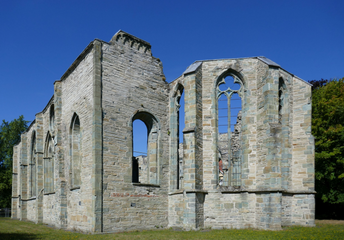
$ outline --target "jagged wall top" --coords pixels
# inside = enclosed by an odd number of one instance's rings
[[[132,35],[121,30],[119,30],[112,38],[110,41],[110,43],[115,43],[115,42],[128,46],[137,50],[137,51],[152,55],[151,51],[151,47],[150,43],[147,42]]]

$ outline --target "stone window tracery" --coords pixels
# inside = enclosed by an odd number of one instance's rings
[[[243,81],[235,75],[230,73],[219,79],[216,88],[217,106],[218,128],[218,176],[219,185],[226,186],[240,187],[241,185],[242,148],[242,139],[241,135],[242,119],[242,100],[244,89]]]

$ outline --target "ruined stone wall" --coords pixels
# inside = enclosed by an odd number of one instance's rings
[[[232,69],[237,72],[244,77],[243,81],[245,85],[245,90],[243,98],[242,96],[243,108],[242,106],[243,124],[242,135],[243,139],[242,146],[245,150],[243,157],[242,170],[243,168],[243,179],[242,184],[248,187],[254,183],[255,174],[249,173],[248,168],[248,164],[252,165],[256,163],[255,144],[247,144],[256,140],[255,116],[256,110],[255,104],[256,100],[256,75],[254,69],[257,60],[253,59],[242,59],[236,60],[230,59],[228,60],[207,61],[202,63],[203,75],[203,131],[203,144],[204,188],[207,189],[216,189],[218,181],[218,163],[216,163],[218,159],[217,145],[218,140],[217,127],[217,99],[215,95],[216,82],[222,74],[225,74],[228,70]]]
[[[63,156],[65,165],[63,169],[66,181],[67,201],[67,229],[75,229],[83,231],[91,231],[93,222],[94,213],[92,204],[93,194],[92,183],[91,179],[93,166],[92,150],[93,98],[93,73],[94,69],[93,56],[93,48],[89,48],[77,65],[72,67],[72,71],[63,77],[61,85],[61,97],[62,101],[61,106],[62,111],[61,128],[61,139],[63,151]],[[74,114],[78,115],[80,122],[80,127],[81,139],[80,143],[81,163],[80,167],[81,183],[79,189],[71,185],[71,163],[70,130],[72,119]]]
[[[311,134],[311,86],[303,83],[298,77],[293,77],[292,81],[294,85],[293,91],[294,99],[293,109],[292,110],[294,113],[292,121],[292,148],[291,155],[292,155],[290,175],[290,191],[295,193],[292,200],[292,218],[291,223],[294,225],[305,225],[314,226],[315,209],[314,190],[315,192],[314,159],[314,138]]]
[[[181,96],[185,91],[184,87],[183,76],[181,76],[169,84],[170,95],[169,96],[169,128],[170,152],[169,150],[170,179],[169,190],[172,191],[183,188],[183,176],[178,173],[183,170],[181,159],[183,158],[183,144],[180,144],[180,140],[184,139],[179,139],[180,135],[178,134],[184,129],[180,129],[179,118],[179,114],[185,114],[185,111],[183,112],[180,111]]]
[[[189,66],[182,76],[169,84],[165,80],[160,60],[152,56],[150,44],[120,30],[109,43],[98,40],[93,41],[80,55],[59,81],[54,83],[54,95],[26,132],[22,134],[20,143],[14,147],[13,166],[12,217],[35,222],[50,224],[60,228],[90,232],[112,232],[170,227],[179,227],[184,229],[215,228],[254,228],[278,230],[283,226],[296,225],[314,226],[314,139],[311,133],[311,86],[264,57],[198,61]],[[238,93],[242,101],[241,108],[233,133],[219,134],[218,111],[218,95],[224,93],[216,88],[227,75],[242,85]],[[146,123],[148,131],[147,157],[138,157],[138,167],[133,156],[133,123],[136,119]],[[45,186],[43,181],[48,175],[46,168],[48,136],[52,136],[53,188]],[[183,130],[183,143],[179,145],[178,124],[179,99],[185,92],[185,126]],[[80,183],[72,184],[72,152],[80,148]],[[36,132],[36,171],[35,176],[36,188],[31,195],[31,168],[32,134]],[[80,141],[76,143],[71,141],[72,120],[77,116],[80,121]],[[239,178],[234,182],[232,176],[233,165],[238,162]],[[54,109],[55,119],[52,125],[49,109]],[[219,172],[219,164],[223,164],[223,173]]]
[[[256,214],[256,195],[251,193],[231,193],[211,192],[206,195],[204,206],[206,210],[204,217],[204,227],[207,228],[217,229],[230,228],[242,229],[245,228],[256,228],[255,222]]]
[[[21,189],[21,193],[24,197],[20,204],[24,205],[21,209],[21,219],[27,219],[31,221],[53,225],[59,228],[74,229],[84,231],[93,231],[94,221],[94,208],[92,204],[94,188],[91,179],[93,166],[92,141],[92,137],[93,111],[92,107],[93,101],[93,57],[91,44],[78,58],[63,76],[61,81],[55,82],[55,90],[54,96],[42,112],[36,115],[36,119],[27,132],[22,135],[22,141],[19,146],[23,149],[20,159],[22,163],[29,163],[31,156],[32,132],[36,131],[36,194],[32,198],[30,194],[31,180],[30,176],[31,172],[30,167],[23,166],[21,172]],[[80,187],[76,187],[71,186],[71,176],[70,155],[71,151],[70,138],[70,129],[72,118],[74,114],[78,115],[81,125],[81,136],[80,140],[81,152],[81,183]],[[50,156],[47,152],[47,145],[50,136],[52,140],[52,152]],[[54,123],[51,122],[50,113],[51,107],[55,113],[55,118]],[[43,181],[48,175],[52,177],[48,187]],[[47,166],[49,160],[51,165]]]
[[[47,160],[48,152],[47,154],[48,149],[46,147],[49,136],[56,139],[55,136],[54,126],[51,125],[50,118],[50,108],[54,108],[53,101],[50,101],[42,112],[42,126],[43,128],[41,136],[42,140],[43,156],[43,162],[42,166],[44,174],[43,175],[43,185],[44,191],[39,194],[43,194],[42,205],[42,214],[43,222],[50,225],[61,227],[59,203],[60,196],[59,194],[57,182],[59,178],[58,173],[60,168],[59,163],[57,160],[56,148],[53,145],[52,152],[52,159]],[[48,173],[50,178],[52,177],[51,181],[52,187],[48,187],[44,182],[44,178],[48,177]],[[41,192],[42,189],[37,190]]]
[[[294,76],[293,81],[294,86],[293,91],[294,99],[293,112],[299,114],[294,114],[292,121],[292,172],[292,182],[291,189],[295,191],[314,191],[314,138],[311,134],[311,86],[305,84]]]
[[[137,157],[139,166],[139,176],[140,182],[145,183],[149,182],[148,181],[147,177],[148,173],[148,160],[147,156],[141,155]]]
[[[299,125],[309,129],[310,116],[308,105],[310,98],[310,86],[298,78],[296,87],[292,75],[281,69],[274,67],[274,63],[261,61],[257,59],[231,59],[229,60],[206,61],[202,63],[202,75],[203,89],[202,98],[203,120],[203,189],[206,190],[204,204],[204,226],[211,227],[256,227],[264,229],[279,229],[284,225],[296,224],[311,225],[314,211],[312,189],[310,188],[302,195],[300,185],[294,183],[294,168],[291,161],[292,151],[292,129],[295,125],[294,120],[294,99],[299,97],[295,90],[302,92],[303,109],[297,112],[303,112],[302,119],[297,119]],[[226,134],[217,135],[217,100],[214,89],[218,78],[232,72],[242,80],[245,88],[242,96],[242,119],[241,126],[236,126],[238,133],[234,132],[231,141],[231,149],[240,142],[240,146],[237,150],[241,151],[241,180],[238,188],[219,186],[219,149],[225,159],[228,147],[223,138],[228,138]],[[188,207],[188,195],[184,194],[183,205],[184,211],[180,210],[178,191],[170,195],[170,203],[171,225],[186,227],[189,220],[185,219],[185,212]],[[300,154],[305,157],[309,153],[309,162],[313,159],[312,139],[309,130],[302,142],[305,146]],[[307,178],[301,178],[300,175],[308,172],[299,172],[298,176],[302,179],[304,186],[311,186],[313,164],[306,165],[307,158],[302,160],[301,166],[305,168],[309,167]],[[286,88],[284,98],[284,113],[279,112],[281,102],[278,89],[280,78],[284,81]],[[242,194],[248,192],[250,197],[250,205],[242,199]],[[229,203],[236,204],[237,211],[228,210],[222,204],[226,205],[230,209]],[[296,216],[294,221],[291,213],[296,209],[303,213]],[[299,207],[301,202],[298,198],[303,198],[304,211]],[[186,81],[182,78],[178,78],[178,82]],[[292,190],[292,185],[299,191]],[[296,197],[297,192],[301,195]]]
[[[183,193],[183,191],[182,191],[175,194],[173,194],[169,195],[169,199],[168,216],[168,227],[176,227],[183,228],[184,212],[185,207],[185,203],[184,199],[185,197]]]
[[[36,193],[31,193],[32,182],[31,179],[31,170],[32,172],[31,164],[32,140],[33,132],[36,132],[36,124],[33,124],[31,128],[30,127],[26,133],[25,132],[26,138],[26,148],[25,150],[27,154],[26,155],[26,165],[23,160],[22,158],[22,168],[26,168],[25,173],[26,171],[26,176],[24,177],[28,180],[26,180],[26,185],[25,187],[27,191],[26,196],[26,198],[23,197],[27,210],[26,215],[27,213],[27,220],[35,222],[37,221],[36,210]]]
[[[118,32],[109,43],[103,43],[102,49],[103,55],[102,70],[102,92],[103,122],[103,190],[103,221],[104,231],[108,232],[138,229],[150,229],[167,226],[168,202],[167,195],[169,183],[168,140],[167,130],[168,126],[168,86],[165,80],[160,60],[151,56],[149,44],[130,35]],[[153,115],[158,126],[157,133],[157,153],[158,165],[156,169],[158,176],[158,184],[144,183],[132,183],[132,159],[133,153],[132,144],[132,125],[133,117],[140,112],[148,118]],[[152,153],[148,153],[148,158],[153,157]]]
[[[255,115],[256,111],[256,75],[254,70],[258,61],[254,59],[243,59],[233,60],[224,60],[203,62],[202,66],[203,72],[203,88],[206,89],[203,93],[203,148],[204,156],[203,160],[204,164],[204,187],[208,192],[205,197],[204,208],[205,209],[204,220],[205,227],[221,228],[226,227],[240,228],[247,227],[256,227],[255,220],[255,194],[245,194],[240,193],[240,189],[251,189],[255,184],[255,179],[254,166],[256,163],[255,145],[256,139]],[[216,84],[221,76],[226,76],[227,72],[240,77],[244,85],[245,91],[243,91],[242,102],[241,152],[241,182],[239,192],[231,187],[225,186],[219,188],[219,177],[218,173],[219,169],[219,149],[223,152],[224,156],[228,158],[228,143],[225,142],[225,138],[228,140],[227,134],[218,135],[217,110]],[[223,174],[231,174],[230,170],[229,172]],[[235,138],[235,133],[232,137]]]
[[[27,201],[27,219],[30,221],[36,222],[37,220],[37,213],[36,215],[37,210],[37,206],[36,199],[31,200]]]

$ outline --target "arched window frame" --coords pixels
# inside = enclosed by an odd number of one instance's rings
[[[36,133],[34,130],[32,133],[31,142],[31,146],[30,151],[31,149],[30,160],[30,197],[35,197],[37,192],[36,189],[37,184],[36,177],[37,172],[36,169],[37,156],[36,149]]]
[[[281,149],[277,155],[279,160],[281,169],[285,169],[282,173],[282,189],[288,190],[289,185],[289,179],[291,159],[290,160],[291,152],[291,144],[289,135],[291,131],[290,120],[290,108],[291,110],[290,101],[290,92],[288,84],[287,78],[280,76],[278,83],[278,123],[280,124],[279,141],[279,146]]]
[[[175,86],[170,102],[170,107],[171,111],[170,118],[170,126],[169,130],[170,138],[170,157],[171,165],[170,163],[171,169],[170,182],[171,182],[170,186],[171,190],[179,189],[183,189],[183,162],[180,156],[180,138],[179,140],[180,132],[180,110],[181,106],[180,103],[182,95],[184,91],[184,87],[182,83],[178,82]]]
[[[53,103],[50,107],[49,116],[49,127],[50,131],[54,137],[55,118],[55,112],[54,105]]]
[[[74,113],[71,121],[70,130],[70,181],[71,189],[76,189],[80,188],[81,184],[81,177],[82,155],[82,134],[81,125],[79,116],[75,113]]]
[[[160,176],[159,178],[160,172],[160,125],[158,121],[154,116],[154,115],[148,112],[144,111],[137,111],[131,119],[130,124],[129,124],[132,129],[132,134],[131,138],[132,142],[132,151],[130,160],[132,165],[132,183],[137,184],[141,184],[139,178],[139,167],[137,162],[135,161],[133,145],[134,140],[133,131],[133,122],[136,120],[140,120],[146,125],[147,129],[148,140],[147,147],[147,161],[148,165],[147,178],[148,182],[143,184],[148,185],[146,184],[153,185],[159,185],[160,181]]]
[[[219,149],[219,125],[218,127],[219,119],[219,112],[218,105],[219,98],[223,95],[225,95],[227,99],[228,115],[228,161],[221,161],[223,173],[223,186],[231,186],[236,188],[241,187],[242,183],[242,173],[244,146],[243,142],[241,142],[241,150],[237,160],[238,166],[232,166],[231,161],[232,156],[231,147],[231,114],[230,110],[231,98],[236,92],[241,99],[241,105],[242,123],[244,116],[244,104],[245,82],[243,76],[238,72],[232,69],[230,69],[225,71],[216,79],[215,84],[215,98],[216,112],[215,116],[216,120],[217,144],[217,149]],[[228,88],[225,90],[221,90],[219,86],[226,83],[225,78],[232,77],[235,83],[240,84],[240,89],[235,90]],[[219,174],[219,167],[221,156],[220,156],[219,150],[215,153],[216,159],[216,177],[217,185],[220,185]],[[233,179],[234,174],[237,176]]]
[[[48,130],[45,141],[44,154],[43,161],[44,159],[44,190],[45,194],[49,194],[54,192],[54,145],[52,137],[50,132]]]
[[[288,98],[288,93],[286,85],[284,80],[281,76],[279,79],[278,90],[278,121],[281,125],[284,121],[286,121],[285,117],[285,113],[287,113],[288,107],[289,109]]]

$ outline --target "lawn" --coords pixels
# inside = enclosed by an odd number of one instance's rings
[[[130,232],[111,234],[85,234],[66,231],[54,229],[41,224],[36,224],[29,222],[23,222],[16,220],[12,220],[9,218],[0,218],[0,240],[11,239],[20,239],[24,240],[31,239],[148,239],[152,240],[159,239],[247,239],[251,240],[256,239],[336,239],[344,239],[344,221],[316,221],[316,227],[290,227],[286,228],[282,231],[271,231],[247,229],[248,230],[210,230],[190,231],[186,232],[180,231],[175,231],[170,229],[164,230]]]

